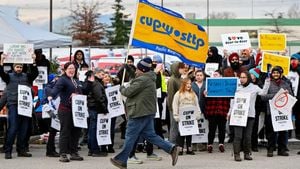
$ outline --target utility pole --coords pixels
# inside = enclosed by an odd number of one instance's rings
[[[50,18],[49,27],[49,31],[52,32],[52,28],[53,14],[53,0],[50,0]],[[51,62],[52,60],[52,48],[50,48],[49,51],[49,56]]]

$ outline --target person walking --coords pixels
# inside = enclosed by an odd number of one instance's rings
[[[154,132],[154,119],[156,111],[156,75],[151,69],[152,59],[147,57],[141,60],[137,65],[136,74],[136,78],[131,81],[129,87],[121,86],[120,90],[121,94],[127,97],[126,104],[128,122],[125,137],[125,141],[121,152],[114,157],[110,159],[112,164],[117,167],[121,169],[127,169],[127,162],[129,155],[132,150],[136,140],[141,136],[151,143],[163,149],[167,153],[171,154],[172,160],[172,166],[176,165],[178,156],[178,152],[177,147],[173,144],[164,140]]]

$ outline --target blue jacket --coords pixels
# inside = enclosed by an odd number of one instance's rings
[[[192,89],[195,93],[197,96],[201,112],[204,114],[205,114],[205,98],[203,92],[204,94],[205,88],[205,81],[203,81],[203,84],[201,88],[199,88],[195,81],[193,82],[192,83]]]

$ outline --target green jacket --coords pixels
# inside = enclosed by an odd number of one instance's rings
[[[169,80],[168,79],[167,89],[168,95],[167,102],[169,110],[169,111],[173,112],[172,107],[173,98],[175,94],[179,89],[181,84],[181,76],[179,72],[179,62],[176,62],[171,65],[171,76]]]
[[[125,105],[128,118],[136,118],[145,116],[149,115],[153,115],[157,112],[156,105],[156,74],[152,71],[150,71],[130,81],[130,83],[129,87],[125,88],[124,86],[121,86],[120,91],[123,96],[127,97],[127,99]]]

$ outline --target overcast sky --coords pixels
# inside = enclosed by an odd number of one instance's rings
[[[296,4],[300,5],[300,0],[209,0],[209,12],[223,12],[227,11],[232,12],[236,14],[237,18],[266,18],[265,13],[274,11],[277,12],[283,12],[286,14],[290,7]],[[19,9],[19,18],[23,21],[33,24],[37,24],[39,22],[47,22],[49,19],[49,4],[50,0],[0,0],[0,5],[5,6],[9,6],[16,7],[16,9]],[[163,0],[163,5],[168,8],[184,15],[186,13],[196,13],[196,18],[201,19],[206,18],[207,14],[207,0]],[[66,16],[70,14],[70,9],[74,9],[76,4],[81,1],[85,1],[89,2],[96,1],[100,2],[101,4],[99,11],[102,14],[108,14],[113,12],[111,7],[115,0],[53,0],[53,14],[54,18]],[[123,0],[123,4],[125,8],[125,13],[133,15],[135,10],[135,6],[136,0]],[[149,1],[158,5],[162,4],[162,0],[149,0]]]

